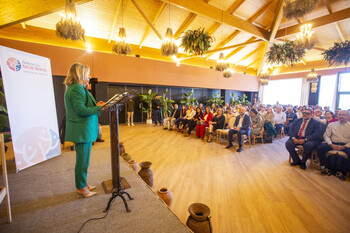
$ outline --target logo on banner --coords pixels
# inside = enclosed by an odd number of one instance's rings
[[[7,61],[7,66],[13,71],[19,71],[21,68],[21,63],[15,58],[9,58]]]

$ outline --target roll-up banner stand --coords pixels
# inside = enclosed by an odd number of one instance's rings
[[[0,63],[8,112],[12,139],[15,156],[16,168],[19,171],[54,157],[61,154],[55,100],[51,70],[50,59],[32,54],[1,46],[0,47]]]

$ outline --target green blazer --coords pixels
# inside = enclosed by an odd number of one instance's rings
[[[64,98],[65,107],[66,111],[66,129],[65,140],[79,143],[84,142],[92,142],[97,139],[98,129],[98,111],[101,107],[96,106],[96,102],[94,98],[90,93],[82,84],[75,83],[67,87]]]

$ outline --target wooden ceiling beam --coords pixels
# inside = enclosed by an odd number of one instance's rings
[[[188,11],[208,17],[218,22],[222,22],[229,25],[233,26],[239,30],[244,31],[253,35],[260,39],[267,40],[268,38],[268,32],[265,30],[236,16],[230,14],[226,12],[222,12],[222,10],[206,3],[201,0],[193,0],[189,1],[177,0],[169,0],[170,4],[176,5],[176,6],[187,9]],[[167,1],[163,0],[161,1]]]
[[[215,22],[208,30],[208,34],[211,35],[221,26],[221,23]]]
[[[248,54],[241,58],[236,62],[234,63],[237,64],[238,64],[243,61],[247,59],[258,52],[262,50],[264,46],[264,44],[263,44],[261,45],[260,45],[255,49]]]
[[[304,22],[304,24],[312,24],[312,27],[315,28],[331,24],[345,20],[350,18],[350,8],[346,8],[346,9],[341,10],[321,17],[310,20]],[[283,29],[278,30],[277,35],[276,33],[276,38],[279,38],[295,34],[299,32],[301,24],[297,24]]]
[[[152,22],[152,25],[154,25],[158,19],[160,15],[163,11],[166,5],[166,2],[163,2],[161,6],[157,12]],[[139,45],[140,50],[141,49],[145,40],[148,36],[151,30],[151,29],[150,25],[148,25]]]
[[[46,0],[42,1],[30,0],[25,1],[21,0],[2,0],[0,6],[0,29],[24,22],[59,11],[64,9],[66,4],[66,0]],[[93,0],[75,0],[74,2],[79,5]]]
[[[117,22],[119,11],[121,7],[122,0],[119,0],[116,11],[112,24],[109,35],[108,39],[108,43],[110,43],[114,35],[115,31],[115,27]]]
[[[247,20],[250,24],[251,23],[254,21],[272,5],[272,3],[276,1],[277,0],[271,0],[265,4],[252,16]],[[224,46],[231,41],[237,36],[238,36],[240,32],[239,30],[236,30],[226,38],[219,44],[214,48],[216,49],[220,48]],[[206,58],[206,59],[210,59],[208,58],[213,55],[213,53],[210,53]]]
[[[142,9],[136,1],[137,0],[131,0],[131,1],[137,9],[142,16],[146,21],[148,24],[153,30],[162,42],[162,37],[161,35],[150,20],[149,19],[145,13],[144,13]]]
[[[345,41],[345,36],[338,22],[336,22],[335,25],[337,30],[340,37],[343,42]],[[328,13],[331,13],[329,14],[333,13],[331,8],[331,4],[330,0],[324,0],[324,2],[328,11]]]
[[[252,67],[253,69],[253,65],[257,63],[260,59],[261,58],[258,58],[256,59],[247,66],[247,68]]]
[[[265,42],[261,58],[260,59],[258,66],[258,69],[257,74],[259,75],[263,67],[265,59],[265,55],[268,49],[273,42],[277,33],[279,27],[283,17],[283,10],[284,0],[279,0],[277,5],[274,17],[272,24],[272,28],[270,36],[268,42]]]
[[[216,53],[214,52],[219,52],[223,51],[228,50],[239,47],[243,47],[250,44],[261,42],[264,40],[261,39],[258,39],[248,42],[241,43],[229,46],[216,49],[206,52],[208,53],[212,53],[210,52]]]
[[[245,0],[235,0],[234,3],[225,11],[228,12],[230,14],[232,14],[243,4]]]
[[[185,20],[178,29],[175,33],[174,36],[175,39],[177,39],[183,32],[193,21],[196,17],[197,16],[196,14],[191,12]]]
[[[227,55],[226,54],[225,60],[226,60],[233,56],[243,49],[245,47],[241,47],[234,49],[234,50]],[[252,37],[245,42],[246,43],[247,43],[255,41],[256,37],[252,36],[254,37]]]

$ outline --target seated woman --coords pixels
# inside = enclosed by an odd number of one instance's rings
[[[325,116],[325,117],[327,121],[326,120],[326,125],[328,125],[330,123],[336,122],[340,120],[336,118],[335,119],[335,114],[331,111],[326,111]]]
[[[179,130],[179,125],[180,123],[186,115],[186,105],[182,105],[182,108],[180,112],[180,117],[177,118],[174,123],[177,127]]]
[[[193,107],[192,105],[189,105],[188,110],[186,112],[185,118],[184,116],[181,122],[182,124],[182,128],[180,127],[181,129],[185,129],[186,126],[189,125],[190,122],[193,118],[195,114],[195,110],[194,112]]]
[[[218,108],[216,105],[212,110],[213,116],[216,116],[217,114]]]
[[[274,127],[275,121],[275,115],[272,108],[270,107],[268,107],[267,110],[267,112],[265,116],[265,120],[264,127],[268,135],[275,136],[277,135],[277,133]]]
[[[217,115],[209,122],[209,126],[208,128],[209,132],[209,136],[207,141],[208,143],[211,142],[212,134],[214,132],[218,129],[223,129],[225,122],[225,116],[223,115],[223,111],[220,107],[217,112]]]
[[[191,132],[196,126],[197,122],[201,121],[203,117],[203,114],[200,108],[198,107],[197,106],[195,113],[196,111],[196,113],[192,120],[189,122],[189,126],[187,134],[184,135],[187,137],[191,134]]]
[[[203,141],[205,134],[205,128],[209,126],[209,122],[212,120],[213,116],[214,115],[210,112],[210,108],[208,105],[205,109],[205,112],[203,117],[201,121],[201,123],[197,123],[196,128],[196,135],[199,139],[199,136]]]
[[[261,131],[262,125],[262,119],[260,115],[258,113],[256,109],[251,109],[250,113],[251,119],[251,135],[254,139],[254,137],[259,135]]]
[[[265,106],[261,106],[260,109],[259,113],[263,120],[265,120],[265,117],[267,113],[266,110]]]

